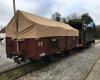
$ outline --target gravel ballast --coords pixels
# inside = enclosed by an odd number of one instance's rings
[[[26,75],[16,80],[84,80],[82,79],[86,76],[87,72],[89,72],[90,69],[97,60],[99,58],[100,54],[99,50],[100,48],[100,43],[99,43],[94,46],[88,49],[81,51],[83,52],[78,52],[77,54],[67,57],[56,62],[45,67],[43,67],[43,68],[36,71],[33,71],[33,72]]]

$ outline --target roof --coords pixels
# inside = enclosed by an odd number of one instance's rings
[[[17,11],[16,14],[9,23],[6,28],[6,31],[7,37],[11,37],[13,38],[17,36],[17,37],[22,38],[38,38],[43,37],[58,36],[78,36],[79,34],[78,30],[75,29],[70,26],[70,25],[62,23],[62,22],[53,21],[53,20],[38,16],[34,15],[33,14],[22,11]],[[17,23],[18,27],[18,31],[17,33],[16,20],[18,20]]]
[[[69,29],[75,29],[73,28],[67,24],[63,23],[64,22],[59,22],[46,18],[38,16],[28,13],[21,11],[21,12],[25,17],[31,21],[41,25],[49,26],[60,27],[66,28]]]

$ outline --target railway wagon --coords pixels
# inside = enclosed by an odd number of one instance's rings
[[[73,28],[67,24],[65,24],[60,22],[52,21],[52,20],[41,17],[34,15],[31,14],[26,12],[21,11],[17,11],[15,15],[9,23],[6,28],[6,49],[7,57],[9,58],[13,58],[15,61],[16,62],[24,61],[26,59],[33,59],[31,60],[37,59],[41,57],[53,54],[62,54],[62,52],[67,50],[71,50],[76,47],[77,44],[78,46],[78,38],[79,34],[78,30],[77,30]]]

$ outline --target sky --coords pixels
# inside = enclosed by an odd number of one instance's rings
[[[93,19],[96,24],[96,25],[100,24],[100,0],[16,0],[16,10],[21,10],[32,13],[36,15],[42,16],[47,18],[51,18],[51,15],[56,12],[62,13],[60,14],[64,17],[66,17],[74,13],[79,14],[85,13],[89,13],[89,14]],[[2,25],[6,26],[10,20],[13,16],[14,15],[13,10],[13,0],[0,0],[0,25]]]

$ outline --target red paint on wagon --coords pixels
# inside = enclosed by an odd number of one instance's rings
[[[58,52],[58,53],[66,50],[71,50],[76,47],[76,46],[78,43],[78,37],[73,37],[75,36],[71,37],[73,36],[69,36],[67,37],[49,37],[45,38],[33,39],[35,38],[27,39],[22,40],[24,41],[19,41],[19,53],[20,51],[23,55],[24,54],[25,57],[30,58],[36,59],[40,57],[48,55],[55,54]],[[11,55],[10,54],[10,53],[15,52],[16,52],[16,41],[9,38],[6,38],[7,42],[7,46],[6,50],[7,54]],[[52,40],[55,40],[53,41],[57,40],[56,44],[55,41],[53,46],[52,42],[53,44]]]

